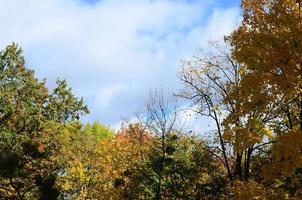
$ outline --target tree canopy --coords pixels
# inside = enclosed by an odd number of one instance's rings
[[[123,123],[117,131],[99,122],[82,123],[80,117],[90,112],[82,99],[75,96],[65,80],[57,80],[55,88],[51,90],[46,86],[46,80],[36,79],[34,71],[27,67],[20,47],[13,43],[0,52],[0,199],[38,200],[131,199],[232,199],[236,200],[251,199],[301,199],[302,193],[302,21],[302,2],[295,0],[241,0],[242,22],[230,35],[226,36],[223,44],[212,42],[212,53],[202,52],[191,59],[183,60],[179,75],[183,86],[174,96],[162,90],[155,90],[151,93],[136,121]],[[208,136],[184,129],[182,119],[184,106],[177,104],[176,97],[185,101],[189,109],[204,119],[212,120],[213,129]]]

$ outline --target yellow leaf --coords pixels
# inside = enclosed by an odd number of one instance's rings
[[[272,136],[272,131],[267,128],[263,128],[262,130],[263,134],[269,137],[270,139]]]

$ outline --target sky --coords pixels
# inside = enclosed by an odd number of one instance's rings
[[[181,83],[178,78],[181,59],[188,59],[197,53],[200,49],[207,50],[209,40],[222,41],[224,35],[230,34],[240,22],[240,15],[239,0],[99,0],[0,0],[0,16],[1,20],[0,49],[13,42],[18,43],[24,51],[26,66],[35,70],[36,74],[40,79],[47,78],[49,87],[54,88],[56,78],[66,79],[76,96],[83,97],[91,113],[81,119],[85,122],[99,121],[116,128],[123,119],[132,119],[135,113],[140,111],[150,90],[158,88],[175,92],[181,90]]]

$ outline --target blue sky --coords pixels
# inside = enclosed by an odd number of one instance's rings
[[[73,88],[74,93],[78,96],[83,96],[91,111],[91,114],[83,118],[83,121],[93,121],[97,120],[112,126],[118,126],[122,119],[132,119],[135,112],[139,112],[150,89],[155,88],[161,88],[172,91],[177,91],[182,87],[177,77],[180,66],[180,60],[189,58],[197,53],[199,49],[207,50],[208,40],[221,40],[225,34],[229,34],[240,21],[239,0],[125,0],[121,1],[109,0],[2,0],[0,6],[0,16],[2,20],[1,24],[0,45],[1,49],[11,42],[17,42],[22,46],[27,62],[27,66],[35,70],[38,78],[47,78],[49,87],[53,87],[56,78],[65,78]]]

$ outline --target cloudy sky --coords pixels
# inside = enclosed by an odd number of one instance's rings
[[[0,45],[1,49],[11,42],[17,42],[23,48],[27,66],[35,70],[38,78],[47,78],[49,87],[53,87],[56,78],[66,78],[77,96],[82,96],[92,112],[82,120],[91,122],[97,120],[115,127],[123,118],[132,118],[134,113],[139,110],[150,89],[159,88],[176,91],[181,87],[177,75],[180,65],[180,60],[192,56],[201,48],[206,51],[208,40],[221,40],[223,36],[231,32],[240,21],[239,0],[42,0],[0,0],[0,16],[1,20]]]

